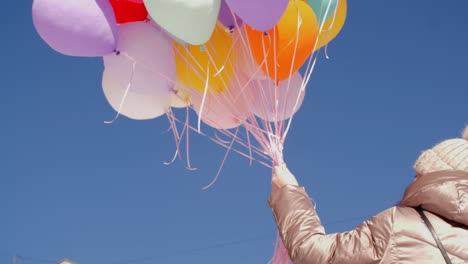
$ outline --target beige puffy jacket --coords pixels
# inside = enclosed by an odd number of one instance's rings
[[[468,173],[459,171],[446,171],[422,175],[407,188],[400,206],[393,207],[382,212],[371,219],[361,224],[354,230],[348,232],[326,235],[310,199],[302,187],[287,185],[282,188],[271,193],[269,200],[282,240],[294,263],[338,263],[355,264],[378,263],[446,263],[431,233],[418,213],[413,207],[421,206],[424,210],[453,263],[468,263]]]

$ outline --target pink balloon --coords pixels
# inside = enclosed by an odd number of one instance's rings
[[[273,80],[261,80],[253,81],[254,85],[250,86],[250,100],[249,102],[251,111],[257,116],[265,121],[278,122],[288,119],[295,114],[302,104],[305,94],[305,89],[302,89],[303,77],[296,71],[290,78],[280,82],[277,86]],[[277,99],[277,104],[275,103]]]
[[[268,0],[226,0],[227,5],[239,16],[242,20],[253,28],[261,31],[265,31],[271,29],[279,21],[287,7],[289,0],[274,0],[276,1]]]
[[[216,129],[230,129],[242,125],[251,113],[249,107],[248,108],[247,91],[249,90],[247,80],[242,74],[235,73],[229,86],[222,93],[218,94],[211,93],[207,95],[203,104],[203,94],[193,90],[189,90],[194,110],[201,118],[204,123]]]
[[[240,29],[235,31],[232,35],[235,42],[234,47],[237,58],[236,57],[237,68],[243,74],[253,79],[258,80],[265,80],[270,79],[263,71],[261,66],[257,62],[253,56],[249,44],[247,34],[244,28]]]

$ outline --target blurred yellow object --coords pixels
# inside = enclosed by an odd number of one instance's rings
[[[336,11],[336,15],[332,14],[330,17],[325,23],[319,35],[318,44],[317,42],[316,50],[317,50],[329,43],[333,39],[336,37],[343,27],[346,19],[347,13],[347,0],[339,0],[338,6]]]
[[[75,264],[75,263],[69,260],[66,259],[58,262],[56,263],[58,264]]]
[[[208,92],[221,93],[229,84],[234,71],[235,57],[231,34],[221,25],[217,25],[210,40],[202,46],[186,45],[174,42],[174,46],[176,61],[176,69],[178,80],[189,89],[193,89],[202,93],[205,91],[206,83],[208,79]]]

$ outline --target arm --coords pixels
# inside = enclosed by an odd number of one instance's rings
[[[291,175],[285,175],[290,171],[282,169],[275,168],[273,187],[272,193],[269,198],[269,203],[272,209],[281,236],[284,244],[287,249],[292,260],[296,263],[339,263],[378,263],[383,255],[387,245],[388,238],[391,233],[394,209],[390,209],[365,222],[352,231],[336,234],[326,235],[323,227],[312,203],[304,189],[290,180],[295,177]]]

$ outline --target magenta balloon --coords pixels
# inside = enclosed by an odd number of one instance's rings
[[[290,0],[225,0],[228,5],[245,23],[249,25],[253,28],[261,31],[265,31],[270,29],[275,26],[282,16],[288,5],[289,1]]]
[[[232,29],[236,27],[240,27],[242,25],[242,21],[230,8],[226,2],[226,0],[222,0],[221,5],[219,16],[218,18],[224,26],[230,29]]]
[[[89,57],[100,56],[106,55],[112,53],[116,46],[118,37],[116,21],[111,4],[108,0],[80,0],[76,1],[66,0],[34,0],[32,8],[33,21],[37,31],[44,41],[53,49],[65,55]]]

